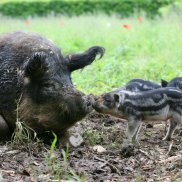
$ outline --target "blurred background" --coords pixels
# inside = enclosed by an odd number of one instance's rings
[[[90,47],[95,45],[99,45],[105,47],[106,51],[105,55],[102,59],[95,62],[83,70],[74,72],[73,75],[73,81],[77,88],[86,93],[93,93],[97,94],[112,90],[121,86],[131,79],[136,78],[141,78],[158,82],[162,79],[169,80],[176,76],[182,76],[182,20],[182,0],[88,0],[5,0],[0,0],[0,33],[2,33],[20,30],[28,32],[35,32],[47,37],[60,47],[63,54],[75,52],[80,52],[84,51]]]

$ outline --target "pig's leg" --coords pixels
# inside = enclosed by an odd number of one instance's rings
[[[11,133],[9,128],[6,122],[2,116],[0,114],[0,139],[4,139],[10,135],[10,133]]]
[[[137,130],[132,139],[132,143],[133,143],[139,146],[138,137],[138,135],[142,127],[142,122],[141,122]]]
[[[134,117],[130,118],[129,117],[128,123],[127,130],[126,134],[127,138],[126,142],[129,144],[138,144],[137,137],[139,131],[141,126],[141,120],[137,118],[137,119]]]
[[[121,152],[123,154],[121,155],[128,156],[134,155],[134,146],[133,144],[137,145],[135,144],[139,143],[137,141],[137,136],[139,131],[141,127],[141,120],[135,117],[131,117],[133,118],[129,118],[128,122],[127,133],[126,131],[127,139],[127,140],[123,142],[122,148]]]
[[[169,119],[171,120],[169,120],[169,125],[168,130],[165,137],[162,139],[165,140],[170,141],[175,130],[178,123],[174,120]]]

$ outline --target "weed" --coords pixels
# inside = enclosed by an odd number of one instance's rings
[[[89,131],[91,130],[84,132],[83,136],[86,142],[87,142],[91,145],[100,144],[103,142],[103,133],[99,133],[101,132],[94,130]]]
[[[21,96],[22,97],[21,95],[18,101],[17,100],[16,117],[16,125],[13,135],[12,134],[11,146],[15,148],[20,146],[27,148],[28,147],[35,142],[36,146],[39,142],[39,139],[36,137],[37,135],[35,131],[27,125],[24,122],[20,121],[19,114],[19,104],[21,100]]]
[[[136,182],[141,182],[141,175],[139,174],[137,174],[136,178]]]

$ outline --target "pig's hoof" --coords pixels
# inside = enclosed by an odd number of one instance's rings
[[[129,157],[134,155],[134,145],[132,144],[127,144],[129,145],[124,145],[121,150],[121,155],[125,157]]]

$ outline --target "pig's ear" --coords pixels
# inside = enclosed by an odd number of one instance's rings
[[[97,46],[95,46],[88,49],[88,50],[83,53],[77,54],[71,54],[66,56],[66,59],[68,68],[71,72],[75,70],[83,68],[88,65],[91,64],[96,58],[98,54],[99,56],[99,60],[104,55],[105,49],[103,47]]]
[[[163,87],[167,87],[168,83],[166,80],[161,79],[161,86]]]
[[[24,69],[25,70],[24,74],[25,72],[25,77],[29,77],[30,79],[34,79],[38,80],[40,78],[45,75],[45,74],[48,70],[48,65],[45,60],[46,58],[46,56],[44,52],[38,52],[34,54],[27,62]]]

